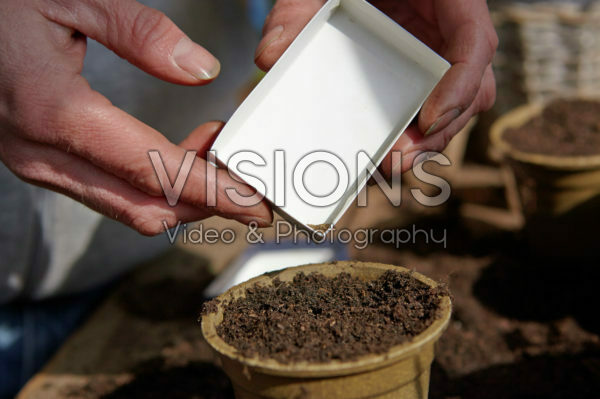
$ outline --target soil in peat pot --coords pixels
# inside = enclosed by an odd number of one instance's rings
[[[504,138],[516,149],[524,152],[563,156],[591,155],[600,154],[600,102],[589,100],[568,100],[560,99],[549,103],[544,109],[541,114],[535,117],[520,127],[507,130],[504,134]]]
[[[387,271],[376,280],[364,281],[345,272],[333,277],[327,277],[319,273],[304,274],[299,272],[290,283],[274,278],[271,285],[258,285],[247,289],[246,296],[224,304],[223,321],[217,327],[217,333],[227,342],[247,357],[271,358],[285,364],[294,361],[327,362],[333,360],[353,360],[363,355],[383,353],[393,346],[403,343],[422,332],[438,318],[441,298],[448,295],[447,289],[440,286],[433,289],[406,273]],[[218,299],[205,304],[203,313],[215,312],[218,304]]]

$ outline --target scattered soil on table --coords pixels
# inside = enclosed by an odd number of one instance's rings
[[[217,327],[218,334],[228,343],[236,348],[246,357],[272,358],[282,363],[294,361],[326,362],[333,360],[350,360],[366,354],[383,353],[393,346],[403,343],[425,330],[438,316],[439,305],[443,296],[448,294],[445,288],[432,288],[406,273],[387,271],[376,280],[363,281],[345,272],[331,278],[318,273],[305,274],[300,272],[291,282],[282,282],[276,277],[271,285],[261,285],[247,289],[245,298],[240,298],[225,305],[223,322]],[[206,312],[214,308],[210,303],[204,308]]]
[[[541,115],[535,117],[520,127],[507,130],[504,134],[504,138],[518,150],[525,152],[553,155],[560,155],[567,156],[600,154],[600,102],[587,100],[556,100],[546,106]]]

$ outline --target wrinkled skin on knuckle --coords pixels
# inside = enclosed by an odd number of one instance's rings
[[[291,18],[297,13],[302,10],[303,10],[306,4],[306,0],[287,0],[283,1],[278,1],[273,8],[273,13],[279,15],[280,17]]]
[[[165,14],[155,9],[147,7],[141,7],[131,23],[130,27],[125,26],[119,27],[124,31],[130,28],[131,48],[138,49],[142,52],[147,52],[157,47],[161,50],[168,50],[167,46],[162,45],[164,38],[168,37],[176,28],[171,22]]]
[[[315,12],[326,2],[323,0],[283,0],[276,3],[265,22],[265,28],[269,27],[273,27],[276,25],[286,25],[292,23],[297,19],[298,15],[306,15],[307,11],[311,12]]]

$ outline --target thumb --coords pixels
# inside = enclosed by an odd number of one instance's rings
[[[220,63],[212,54],[189,38],[163,13],[155,9],[147,7],[134,0],[108,0],[104,1],[84,0],[61,0],[52,2],[47,17],[62,25],[69,27],[101,43],[119,55],[146,72],[161,79],[174,83],[189,85],[198,85],[205,84],[216,78],[220,71]]]
[[[278,0],[267,18],[263,30],[263,37],[257,48],[255,55],[255,61],[258,67],[263,70],[267,70],[271,68],[315,14],[324,4],[326,0]]]

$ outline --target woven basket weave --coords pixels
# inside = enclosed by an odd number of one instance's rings
[[[520,3],[504,4],[492,10],[493,19],[500,38],[500,45],[494,63],[498,84],[498,105],[505,110],[512,108],[520,103],[545,101],[558,96],[598,96],[600,92],[600,0],[596,0],[585,4],[569,2],[537,3],[533,4]]]

